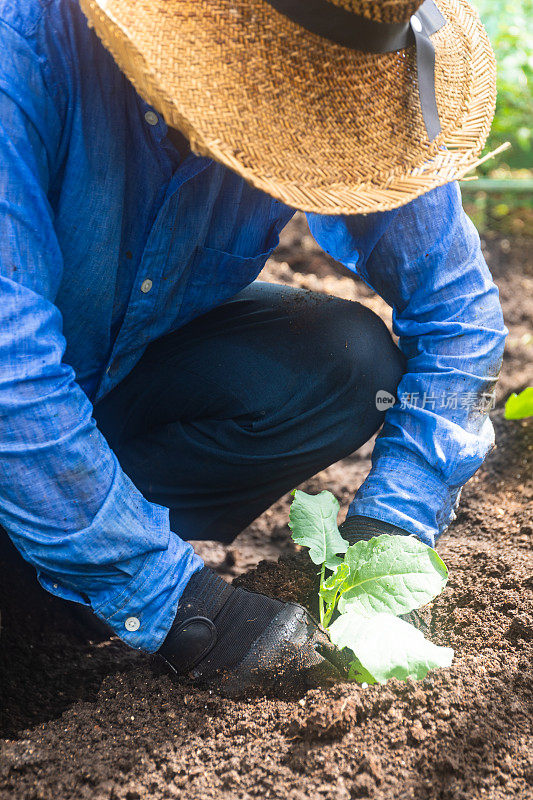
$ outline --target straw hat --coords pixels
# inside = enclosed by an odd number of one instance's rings
[[[495,102],[495,57],[477,14],[466,0],[325,0],[79,0],[82,8],[102,41],[142,97],[163,115],[168,125],[178,128],[187,136],[194,152],[217,159],[255,186],[291,206],[308,211],[332,214],[364,213],[396,208],[430,189],[464,175],[477,162],[491,125]]]

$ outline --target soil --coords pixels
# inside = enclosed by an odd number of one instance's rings
[[[439,551],[450,567],[450,580],[444,593],[423,614],[434,641],[455,647],[456,657],[452,668],[431,673],[422,683],[390,681],[386,686],[361,687],[348,684],[310,692],[296,701],[264,699],[236,702],[174,684],[153,660],[134,651],[70,615],[70,607],[39,589],[32,572],[2,538],[0,566],[0,607],[3,613],[0,652],[0,800],[119,800],[178,798],[182,800],[247,800],[251,798],[302,800],[405,800],[467,800],[533,797],[531,724],[533,624],[531,537],[533,532],[532,425],[503,420],[502,398],[532,383],[531,300],[533,293],[533,240],[492,238],[485,240],[486,255],[499,286],[510,332],[494,418],[498,446],[464,490],[458,519],[440,541]],[[286,525],[289,498],[284,497],[229,545],[197,543],[202,556],[224,576],[279,597],[308,602],[311,587]],[[390,312],[384,303],[321,252],[310,236],[300,216],[285,230],[280,246],[266,267],[262,277],[361,300],[390,321]],[[345,508],[369,468],[370,444],[306,482],[306,491],[333,490]]]

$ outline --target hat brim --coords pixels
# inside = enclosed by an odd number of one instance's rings
[[[356,52],[300,28],[261,0],[102,0],[81,0],[81,6],[100,38],[140,94],[162,114],[168,124],[181,130],[189,139],[193,150],[222,162],[253,185],[293,207],[312,212],[332,214],[366,213],[396,208],[435,187],[461,177],[475,165],[490,130],[496,99],[494,54],[478,15],[465,0],[435,0],[448,22],[432,36],[436,57],[436,95],[442,132],[432,143],[428,140],[419,105],[414,47],[379,55]]]

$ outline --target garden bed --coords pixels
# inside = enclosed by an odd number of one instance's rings
[[[237,702],[220,698],[214,693],[176,686],[154,661],[93,633],[89,642],[82,624],[72,619],[61,602],[39,590],[30,572],[4,544],[0,580],[0,607],[3,611],[0,662],[0,800],[118,799],[244,800],[251,798],[348,800],[367,797],[379,800],[455,800],[525,798],[532,792],[531,743],[531,674],[533,581],[531,573],[533,433],[530,423],[503,421],[501,399],[531,381],[531,301],[533,285],[532,241],[495,238],[487,240],[487,257],[498,282],[510,335],[494,418],[498,446],[464,490],[459,517],[438,547],[451,572],[446,591],[424,612],[432,641],[453,646],[457,654],[451,669],[435,671],[420,683],[392,681],[385,686],[340,685],[329,690],[313,690],[299,701],[259,700]],[[286,527],[289,498],[283,498],[228,547],[211,543],[199,544],[203,557],[227,577],[239,576],[241,585],[307,603],[312,588]],[[331,261],[315,246],[299,217],[285,232],[280,247],[262,277],[360,299],[390,320],[388,308],[359,283],[334,269]],[[336,493],[344,509],[369,468],[370,445],[319,474],[301,488],[313,492],[326,488]]]

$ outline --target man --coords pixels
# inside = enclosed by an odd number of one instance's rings
[[[373,468],[352,502],[343,531],[352,542],[388,531],[414,536],[431,545],[451,520],[461,487],[477,469],[494,441],[488,411],[506,334],[495,288],[453,179],[473,164],[488,132],[494,101],[494,64],[477,15],[461,0],[383,2],[379,0],[82,0],[35,0],[1,0],[0,10],[0,522],[48,591],[87,606],[130,646],[162,655],[177,673],[233,694],[303,688],[343,676],[339,656],[312,618],[298,606],[233,588],[205,567],[187,541],[205,538],[228,542],[276,499],[308,477],[360,447],[384,423],[373,453]],[[329,253],[355,271],[392,305],[399,350],[377,316],[359,304],[254,281],[296,207],[307,211],[312,234]]]

